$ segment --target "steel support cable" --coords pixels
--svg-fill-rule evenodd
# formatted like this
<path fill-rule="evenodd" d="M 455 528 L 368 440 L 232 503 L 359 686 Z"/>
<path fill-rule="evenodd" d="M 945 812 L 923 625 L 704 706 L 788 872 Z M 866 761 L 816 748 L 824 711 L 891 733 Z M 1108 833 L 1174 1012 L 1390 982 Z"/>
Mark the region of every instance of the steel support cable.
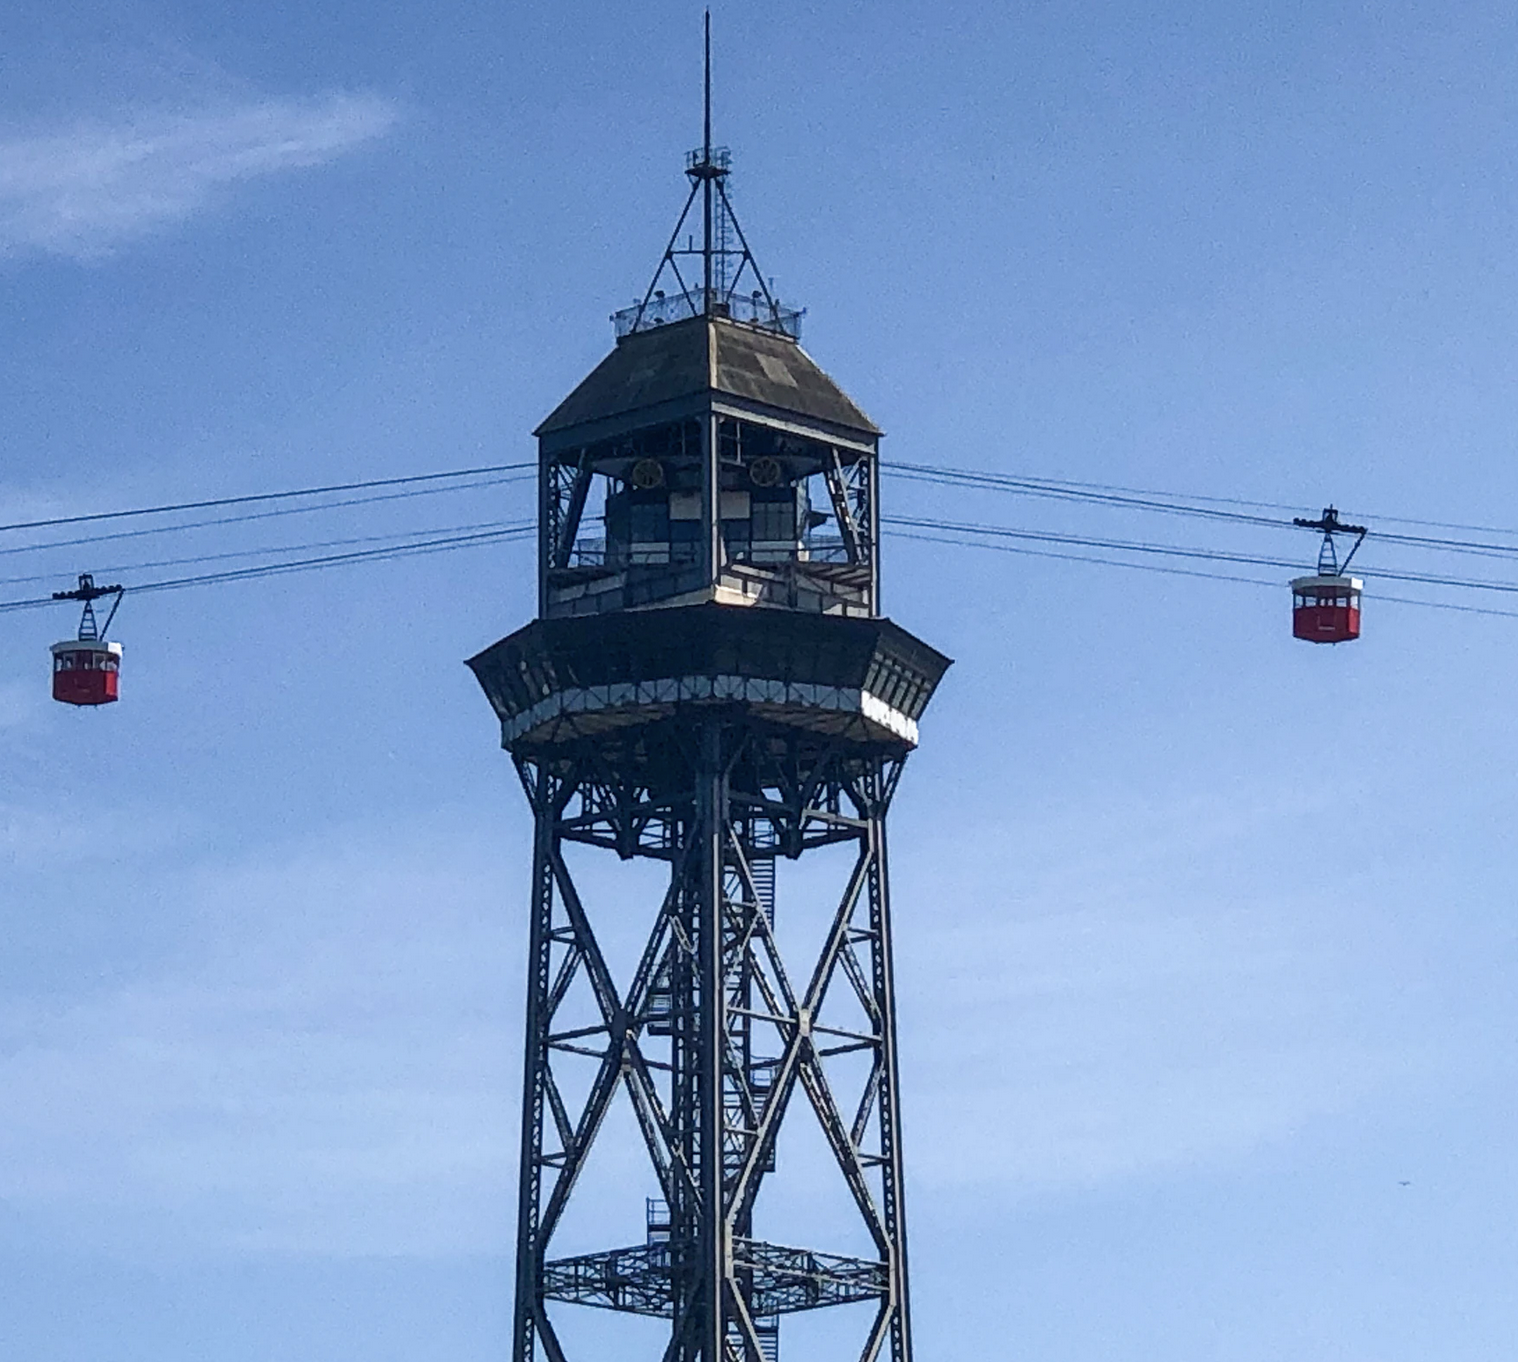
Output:
<path fill-rule="evenodd" d="M 1391 543 L 1446 552 L 1454 552 L 1503 559 L 1518 555 L 1518 544 L 1505 545 L 1479 541 L 1449 540 L 1426 536 L 1408 535 L 1395 532 L 1377 530 L 1373 532 L 1374 541 L 1381 543 Z M 1493 533 L 1504 533 L 1501 531 L 1489 531 Z"/>
<path fill-rule="evenodd" d="M 1199 497 L 1189 498 L 1176 494 L 1142 492 L 1137 489 L 1100 489 L 1099 485 L 1082 485 L 1051 480 L 907 463 L 882 461 L 882 472 L 909 479 L 949 486 L 994 488 L 1020 494 L 1128 509 L 1163 512 L 1275 528 L 1291 526 L 1290 519 L 1263 516 L 1187 503 L 1229 499 Z M 1245 505 L 1275 505 L 1268 503 L 1236 502 Z M 1302 507 L 1279 507 L 1284 510 L 1302 511 Z"/>
<path fill-rule="evenodd" d="M 1156 555 L 1210 560 L 1293 570 L 1301 567 L 1299 560 L 1244 554 L 1226 550 L 1216 550 L 1074 535 L 1050 531 L 1025 530 L 1011 527 L 955 522 L 919 517 L 884 516 L 882 522 L 883 526 L 943 532 L 965 536 L 980 536 L 1051 543 Z"/>
<path fill-rule="evenodd" d="M 1143 498 L 1167 499 L 1185 502 L 1197 502 L 1294 512 L 1305 508 L 1294 504 L 1279 503 L 1233 497 L 1221 497 L 1198 494 L 1178 493 L 1111 484 L 1053 478 L 1034 474 L 1009 474 L 986 470 L 976 470 L 892 460 L 880 460 L 883 471 L 907 470 L 911 473 L 929 476 L 943 474 L 953 476 L 1022 482 L 1064 490 L 1123 494 Z"/>
<path fill-rule="evenodd" d="M 209 499 L 116 511 L 100 512 L 6 524 L 0 524 L 0 532 L 12 532 L 110 520 L 170 514 L 188 511 L 300 498 L 387 487 L 393 487 L 536 469 L 536 460 L 455 470 L 368 480 L 310 488 Z"/>
<path fill-rule="evenodd" d="M 1042 549 L 1020 544 L 988 542 L 907 530 L 889 529 L 892 538 L 970 548 L 985 549 L 1051 559 L 1105 565 L 1209 580 L 1240 583 L 1278 588 L 1280 581 L 1158 564 L 1062 552 L 1052 549 Z"/>
<path fill-rule="evenodd" d="M 997 542 L 1012 539 L 1103 548 L 1123 552 L 1141 552 L 1263 566 L 1294 568 L 1299 565 L 1288 561 L 1124 541 L 1107 541 L 996 527 L 964 525 L 920 519 L 886 518 L 886 525 L 894 537 L 1058 559 L 1255 585 L 1276 587 L 1280 583 L 1235 575 L 1032 548 L 1025 542 Z M 362 562 L 375 562 L 521 539 L 536 526 L 524 524 L 407 545 L 397 545 L 143 584 L 129 589 L 135 594 L 253 579 Z M 1518 585 L 1383 571 L 1376 576 L 1421 584 L 1518 592 Z M 1406 604 L 1505 617 L 1518 617 L 1518 613 L 1458 604 L 1377 595 L 1377 599 Z M 57 604 L 51 596 L 0 602 L 0 613 Z"/>
<path fill-rule="evenodd" d="M 1283 504 L 1138 489 L 1126 487 L 882 460 L 882 471 L 906 479 L 953 487 L 979 487 L 1005 491 L 1015 495 L 1026 495 L 1127 509 L 1153 511 L 1269 527 L 1293 528 L 1290 520 L 1213 509 L 1198 502 L 1297 511 L 1304 509 Z M 1518 545 L 1451 539 L 1378 530 L 1373 535 L 1377 541 L 1404 544 L 1408 546 L 1502 558 L 1518 555 Z M 1518 537 L 1518 530 L 1355 513 L 1358 518 L 1372 521 L 1466 530 L 1478 533 Z"/>
<path fill-rule="evenodd" d="M 0 548 L 0 556 L 5 556 L 152 536 L 181 531 L 246 523 L 289 516 L 320 513 L 324 511 L 475 490 L 511 484 L 533 476 L 520 475 L 492 477 L 471 483 L 420 488 L 401 492 L 351 498 L 302 506 L 283 506 L 272 510 L 163 525 L 60 540 L 52 540 Z"/>
<path fill-rule="evenodd" d="M 535 530 L 535 525 L 528 525 L 526 529 L 511 528 L 445 538 L 408 545 L 393 546 L 257 566 L 128 586 L 127 591 L 133 595 L 264 578 L 289 573 L 319 570 L 342 565 L 377 562 L 505 542 Z M 50 596 L 0 602 L 0 612 L 4 612 L 55 605 L 56 601 Z"/>
<path fill-rule="evenodd" d="M 493 521 L 340 539 L 271 546 L 92 568 L 97 575 L 117 575 L 159 568 L 289 553 L 307 553 L 320 549 L 347 547 L 355 545 L 388 543 L 402 548 L 405 540 L 435 536 L 454 536 L 483 531 L 506 530 L 524 533 L 535 528 L 535 521 Z M 60 574 L 55 572 L 0 579 L 0 585 L 13 585 L 56 580 Z"/>
<path fill-rule="evenodd" d="M 1225 562 L 1299 570 L 1302 566 L 1298 560 L 1270 558 L 1227 551 L 1090 537 L 976 524 L 959 523 L 912 517 L 883 517 L 881 523 L 962 535 L 1049 542 L 1117 551 Z M 1518 595 L 1518 583 L 1455 577 L 1385 568 L 1367 569 L 1367 573 L 1381 579 L 1470 590 L 1481 590 Z"/>
<path fill-rule="evenodd" d="M 524 462 L 325 486 L 0 525 L 3 532 L 175 513 L 187 510 L 300 499 L 382 487 L 407 486 L 407 491 L 152 527 L 0 548 L 0 556 L 231 524 L 291 514 L 305 514 L 426 495 L 471 490 L 518 481 L 535 474 L 536 462 Z M 912 480 L 952 487 L 976 487 L 1122 509 L 1167 513 L 1272 528 L 1290 528 L 1288 520 L 1214 508 L 1222 505 L 1293 511 L 1303 509 L 1283 504 L 1195 494 L 1161 492 L 1122 486 L 883 460 L 884 472 Z M 1376 540 L 1421 548 L 1503 558 L 1518 555 L 1518 545 L 1377 531 Z M 1450 522 L 1422 521 L 1402 517 L 1362 516 L 1377 521 L 1456 529 L 1518 538 L 1518 531 Z M 448 486 L 422 486 L 476 476 L 486 480 Z"/>
<path fill-rule="evenodd" d="M 45 520 L 0 526 L 0 531 L 168 513 L 204 507 L 245 504 L 326 495 L 342 491 L 408 485 L 412 491 L 306 507 L 295 507 L 111 535 L 0 549 L 2 554 L 256 519 L 450 490 L 469 490 L 494 483 L 475 483 L 456 488 L 414 487 L 419 483 L 432 483 L 485 474 L 523 472 L 537 466 L 527 462 L 377 480 Z M 1125 488 L 1110 492 L 1105 487 L 913 464 L 895 464 L 888 467 L 907 476 L 957 486 L 985 486 L 1043 495 L 1062 495 L 1135 509 L 1156 510 L 1282 528 L 1287 522 L 1157 499 L 1162 496 Z M 1130 553 L 1152 554 L 1292 569 L 1298 562 L 1215 550 L 1180 547 L 906 517 L 884 517 L 884 523 L 961 535 L 989 536 L 1058 543 Z M 1384 570 L 1376 574 L 1385 579 L 1463 589 L 1518 592 L 1518 585 L 1429 574 Z M 1383 533 L 1381 540 L 1425 547 L 1505 555 L 1510 546 Z M 333 555 L 328 558 L 184 580 L 175 586 L 333 564 L 351 559 L 355 555 Z M 365 551 L 365 556 L 388 556 L 445 546 L 441 543 Z M 0 603 L 0 608 L 13 609 L 49 602 L 42 600 Z M 523 532 L 514 528 L 488 532 L 496 537 Z M 221 555 L 205 555 L 198 561 L 210 561 Z M 197 559 L 165 560 L 161 565 Z M 142 589 L 166 589 L 156 584 Z"/>
<path fill-rule="evenodd" d="M 1062 552 L 1016 544 L 961 538 L 895 529 L 887 532 L 894 538 L 996 551 L 1065 561 L 1086 563 L 1217 581 L 1239 583 L 1279 589 L 1280 581 L 1150 563 Z M 1390 596 L 1375 592 L 1374 600 L 1506 618 L 1518 618 L 1518 612 L 1456 603 Z"/>

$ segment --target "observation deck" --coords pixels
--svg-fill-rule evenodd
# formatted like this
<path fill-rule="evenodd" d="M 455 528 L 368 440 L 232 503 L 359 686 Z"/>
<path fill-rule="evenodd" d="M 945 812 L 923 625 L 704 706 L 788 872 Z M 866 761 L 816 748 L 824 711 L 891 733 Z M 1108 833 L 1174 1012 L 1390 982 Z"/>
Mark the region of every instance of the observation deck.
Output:
<path fill-rule="evenodd" d="M 837 741 L 849 747 L 905 752 L 918 744 L 918 721 L 950 660 L 887 619 L 834 619 L 789 611 L 745 610 L 712 604 L 659 610 L 650 616 L 625 612 L 598 617 L 533 621 L 468 662 L 501 721 L 503 746 L 516 754 L 614 735 L 644 741 L 688 707 L 741 707 L 770 725 Z"/>

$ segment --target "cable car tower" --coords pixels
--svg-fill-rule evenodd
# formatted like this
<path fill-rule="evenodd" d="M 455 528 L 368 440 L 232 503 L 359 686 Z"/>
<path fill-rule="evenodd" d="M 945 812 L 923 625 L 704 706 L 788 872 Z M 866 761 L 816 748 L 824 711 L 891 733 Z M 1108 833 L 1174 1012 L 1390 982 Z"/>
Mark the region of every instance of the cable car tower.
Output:
<path fill-rule="evenodd" d="M 792 1312 L 856 1305 L 860 1334 L 845 1356 L 911 1362 L 886 814 L 923 712 L 949 660 L 880 614 L 877 428 L 797 344 L 801 314 L 774 298 L 731 211 L 728 152 L 711 144 L 708 19 L 705 140 L 686 162 L 691 193 L 653 281 L 639 303 L 616 316 L 616 347 L 540 426 L 539 617 L 469 661 L 496 714 L 534 816 L 512 1362 L 569 1362 L 556 1321 L 573 1304 L 661 1319 L 663 1362 L 776 1362 L 781 1318 Z M 819 1127 L 847 1211 L 827 1241 L 801 1247 L 775 1233 L 765 1192 L 786 1177 L 787 1132 L 804 1120 Z M 608 1113 L 621 1102 L 647 1158 L 643 1183 L 622 1210 L 575 1199 L 596 1146 L 618 1139 Z M 593 894 L 619 866 L 591 849 L 660 867 L 658 892 Z M 614 971 L 603 927 L 634 919 L 644 943 L 635 965 Z M 806 857 L 806 892 L 777 903 L 776 862 Z M 702 227 L 680 239 L 698 198 Z M 830 869 L 838 877 L 822 898 L 812 889 Z"/>

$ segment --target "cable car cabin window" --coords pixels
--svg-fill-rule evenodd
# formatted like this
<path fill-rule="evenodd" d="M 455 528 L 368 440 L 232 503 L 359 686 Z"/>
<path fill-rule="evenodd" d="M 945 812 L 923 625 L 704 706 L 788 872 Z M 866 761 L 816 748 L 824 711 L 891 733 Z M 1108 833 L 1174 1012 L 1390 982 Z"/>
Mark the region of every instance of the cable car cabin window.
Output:
<path fill-rule="evenodd" d="M 53 659 L 54 672 L 96 671 L 105 672 L 118 672 L 120 667 L 120 658 L 113 653 L 101 650 L 81 650 L 56 654 Z"/>

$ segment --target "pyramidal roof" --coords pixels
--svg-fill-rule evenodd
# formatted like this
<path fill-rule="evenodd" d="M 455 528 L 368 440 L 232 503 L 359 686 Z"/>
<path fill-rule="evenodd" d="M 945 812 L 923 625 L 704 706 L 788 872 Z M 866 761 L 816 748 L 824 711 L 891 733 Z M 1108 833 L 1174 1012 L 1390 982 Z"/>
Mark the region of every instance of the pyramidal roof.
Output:
<path fill-rule="evenodd" d="M 539 436 L 705 393 L 726 394 L 872 437 L 882 432 L 794 340 L 773 331 L 709 314 L 629 333 L 533 432 Z"/>

